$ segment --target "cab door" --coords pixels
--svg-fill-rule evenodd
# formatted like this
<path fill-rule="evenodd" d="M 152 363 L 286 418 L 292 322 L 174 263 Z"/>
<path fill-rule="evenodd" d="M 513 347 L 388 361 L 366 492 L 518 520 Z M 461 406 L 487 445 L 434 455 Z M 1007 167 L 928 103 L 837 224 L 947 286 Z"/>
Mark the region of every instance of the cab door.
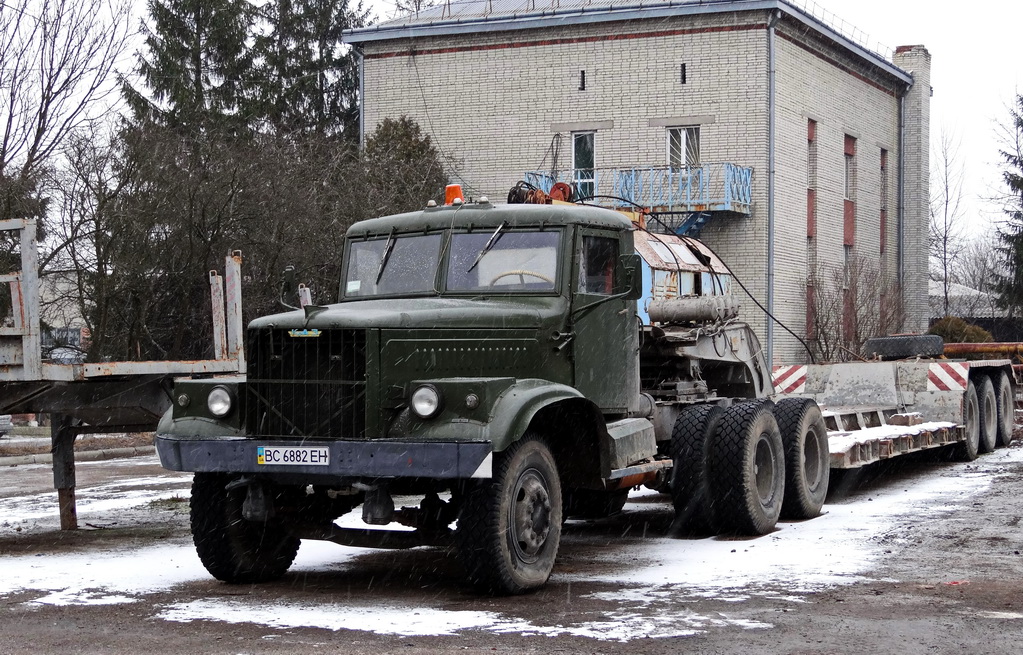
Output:
<path fill-rule="evenodd" d="M 574 386 L 607 414 L 624 413 L 629 405 L 629 394 L 632 387 L 631 376 L 636 375 L 638 329 L 635 300 L 629 300 L 629 284 L 622 263 L 623 248 L 632 253 L 630 233 L 607 230 L 581 229 L 576 232 L 574 247 L 573 296 L 570 323 L 574 335 L 572 346 Z"/>

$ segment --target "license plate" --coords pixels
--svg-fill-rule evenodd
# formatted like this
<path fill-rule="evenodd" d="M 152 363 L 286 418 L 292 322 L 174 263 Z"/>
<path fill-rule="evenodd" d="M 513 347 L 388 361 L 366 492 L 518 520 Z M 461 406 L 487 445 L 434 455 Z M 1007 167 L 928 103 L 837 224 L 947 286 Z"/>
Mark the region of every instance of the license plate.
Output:
<path fill-rule="evenodd" d="M 263 446 L 257 448 L 257 465 L 294 465 L 329 466 L 329 449 L 325 447 L 275 447 Z"/>

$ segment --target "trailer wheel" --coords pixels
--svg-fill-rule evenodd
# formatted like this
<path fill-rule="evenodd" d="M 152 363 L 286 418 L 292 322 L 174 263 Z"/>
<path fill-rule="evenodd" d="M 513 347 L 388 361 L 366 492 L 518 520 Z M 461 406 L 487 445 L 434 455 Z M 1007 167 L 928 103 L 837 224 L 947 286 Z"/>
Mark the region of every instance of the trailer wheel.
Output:
<path fill-rule="evenodd" d="M 687 533 L 708 532 L 711 528 L 710 497 L 707 474 L 707 447 L 718 427 L 725 410 L 716 405 L 699 405 L 683 411 L 675 421 L 670 444 L 670 450 L 673 462 L 669 486 L 675 510 L 675 528 Z"/>
<path fill-rule="evenodd" d="M 288 570 L 298 551 L 300 540 L 278 523 L 247 521 L 242 514 L 242 507 L 247 492 L 244 487 L 228 490 L 227 485 L 232 479 L 230 475 L 215 473 L 196 473 L 193 480 L 190 505 L 190 519 L 194 545 L 204 567 L 216 578 L 228 583 L 245 584 L 264 582 L 280 578 Z"/>
<path fill-rule="evenodd" d="M 734 405 L 725 410 L 715 439 L 708 450 L 709 475 L 714 521 L 721 532 L 750 535 L 762 535 L 773 529 L 779 517 L 784 493 L 784 453 L 781 435 L 770 404 L 754 402 Z"/>
<path fill-rule="evenodd" d="M 564 514 L 567 518 L 588 519 L 599 519 L 608 517 L 621 512 L 628 499 L 629 489 L 614 490 L 592 489 L 567 489 L 564 495 Z"/>
<path fill-rule="evenodd" d="M 781 518 L 798 520 L 809 519 L 819 515 L 827 494 L 830 475 L 830 456 L 827 431 L 820 409 L 812 399 L 802 398 L 788 398 L 779 401 L 775 408 L 775 415 L 781 433 L 785 451 L 785 490 L 781 513 Z"/>
<path fill-rule="evenodd" d="M 977 383 L 978 406 L 979 412 L 978 418 L 979 432 L 978 453 L 984 453 L 992 452 L 996 447 L 998 426 L 998 402 L 994 387 L 989 377 L 985 375 L 978 378 Z"/>
<path fill-rule="evenodd" d="M 559 545 L 562 523 L 562 498 L 560 482 L 555 462 L 547 446 L 532 433 L 527 433 L 520 441 L 495 456 L 494 476 L 491 480 L 474 484 L 467 490 L 462 506 L 456 532 L 459 553 L 465 564 L 467 580 L 481 591 L 499 594 L 516 594 L 539 588 L 545 584 L 553 568 Z"/>
<path fill-rule="evenodd" d="M 1015 403 L 1009 375 L 1003 371 L 993 375 L 993 380 L 997 402 L 997 423 L 998 423 L 996 444 L 998 448 L 1008 446 L 1012 439 Z"/>
<path fill-rule="evenodd" d="M 965 440 L 957 444 L 953 450 L 954 457 L 961 461 L 972 461 L 977 458 L 979 449 L 980 437 L 979 405 L 977 391 L 973 381 L 969 381 L 963 399 L 963 408 Z"/>

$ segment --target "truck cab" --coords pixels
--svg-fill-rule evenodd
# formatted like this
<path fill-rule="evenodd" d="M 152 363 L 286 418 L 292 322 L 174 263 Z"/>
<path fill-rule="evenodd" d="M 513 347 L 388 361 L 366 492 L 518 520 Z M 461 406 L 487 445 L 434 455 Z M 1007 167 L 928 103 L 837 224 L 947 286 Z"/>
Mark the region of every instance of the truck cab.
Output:
<path fill-rule="evenodd" d="M 631 486 L 658 482 L 668 491 L 668 473 L 678 461 L 671 441 L 686 409 L 762 395 L 771 388 L 754 336 L 722 298 L 720 282 L 695 292 L 711 260 L 675 237 L 652 237 L 621 213 L 596 207 L 568 205 L 494 205 L 481 198 L 353 224 L 346 237 L 339 302 L 255 319 L 246 330 L 246 378 L 177 381 L 172 409 L 162 419 L 155 442 L 164 467 L 193 473 L 192 529 L 200 559 L 215 577 L 233 583 L 277 578 L 287 570 L 302 538 L 324 539 L 350 545 L 392 547 L 454 542 L 474 586 L 497 593 L 517 593 L 542 586 L 552 569 L 565 516 L 602 517 L 621 508 Z M 404 525 L 398 530 L 343 528 L 333 521 L 359 506 L 368 526 Z M 396 508 L 395 499 L 410 493 L 423 498 L 417 507 Z"/>

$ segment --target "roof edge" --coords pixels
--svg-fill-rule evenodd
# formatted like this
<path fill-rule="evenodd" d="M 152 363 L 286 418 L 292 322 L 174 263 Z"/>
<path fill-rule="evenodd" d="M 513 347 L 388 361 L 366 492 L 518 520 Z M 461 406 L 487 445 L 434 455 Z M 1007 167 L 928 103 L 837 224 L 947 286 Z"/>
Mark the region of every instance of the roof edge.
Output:
<path fill-rule="evenodd" d="M 564 11 L 541 11 L 496 17 L 473 17 L 462 19 L 453 19 L 415 25 L 378 25 L 344 31 L 342 40 L 345 44 L 358 45 L 371 42 L 466 34 L 474 34 L 537 29 L 560 26 L 712 14 L 734 11 L 781 11 L 908 85 L 913 83 L 913 76 L 880 55 L 859 44 L 785 0 L 722 0 L 698 4 L 676 4 L 669 0 L 658 4 L 635 4 L 618 7 L 583 8 Z"/>

